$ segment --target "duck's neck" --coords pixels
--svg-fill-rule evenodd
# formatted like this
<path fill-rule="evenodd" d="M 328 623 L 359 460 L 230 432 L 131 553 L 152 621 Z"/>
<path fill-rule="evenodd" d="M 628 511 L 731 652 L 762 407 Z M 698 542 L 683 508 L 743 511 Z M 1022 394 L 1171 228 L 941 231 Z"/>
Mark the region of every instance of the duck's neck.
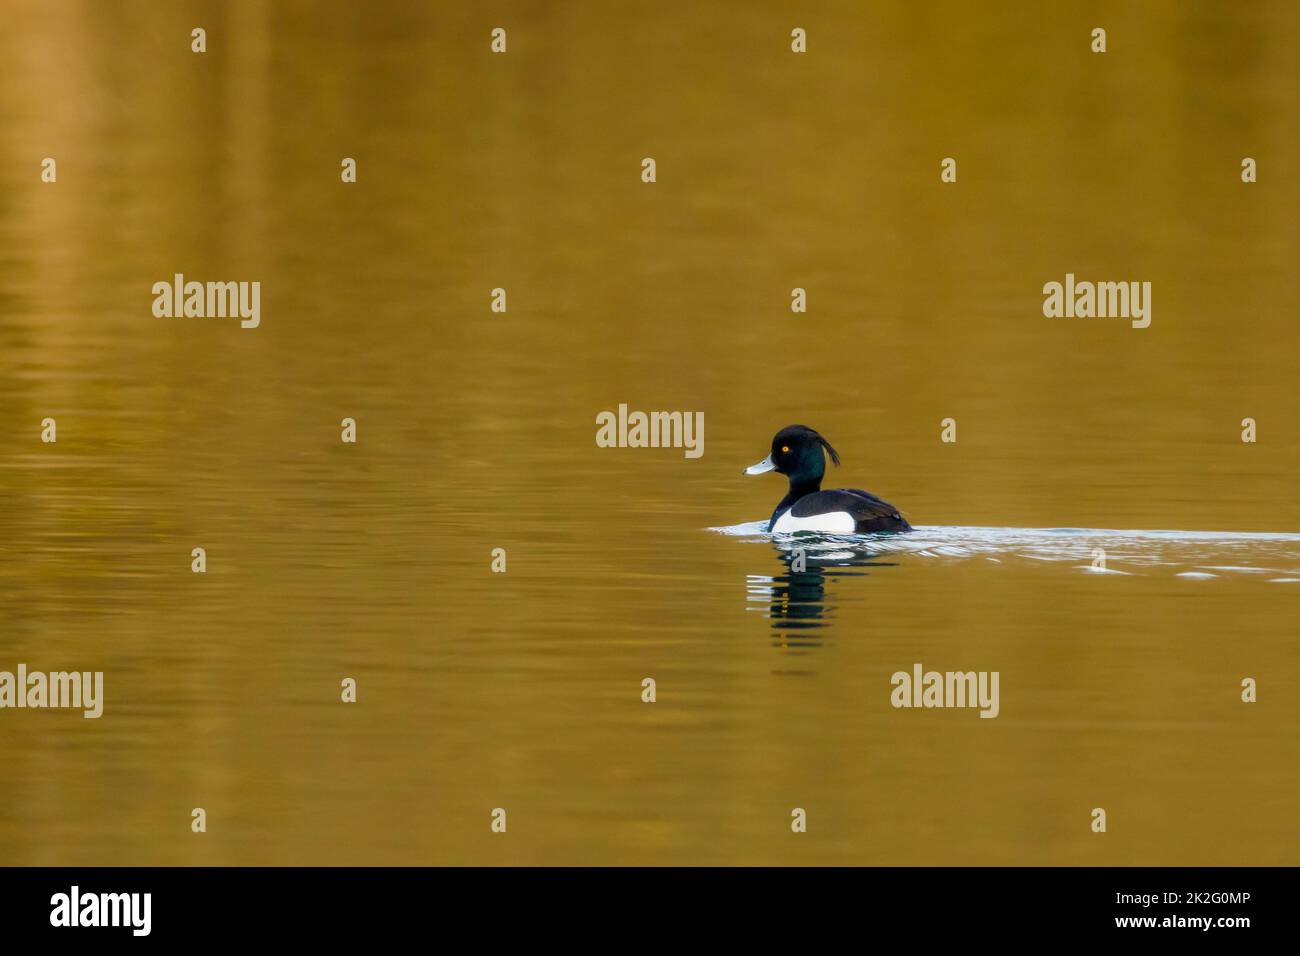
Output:
<path fill-rule="evenodd" d="M 797 501 L 806 496 L 820 490 L 822 476 L 804 477 L 790 476 L 788 492 L 775 509 L 769 523 L 768 530 L 770 532 L 781 514 L 793 506 Z"/>

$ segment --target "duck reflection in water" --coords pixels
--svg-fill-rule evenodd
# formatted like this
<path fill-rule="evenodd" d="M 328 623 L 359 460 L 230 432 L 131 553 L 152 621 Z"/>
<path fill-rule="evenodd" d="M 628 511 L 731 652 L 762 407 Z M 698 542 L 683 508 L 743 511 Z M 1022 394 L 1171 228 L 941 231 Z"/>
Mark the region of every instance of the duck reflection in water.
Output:
<path fill-rule="evenodd" d="M 866 576 L 870 571 L 856 569 L 896 566 L 885 555 L 866 546 L 859 540 L 851 543 L 812 536 L 800 535 L 772 542 L 776 555 L 785 568 L 775 576 L 750 574 L 747 581 L 748 600 L 763 607 L 775 633 L 774 645 L 794 651 L 820 646 L 823 642 L 813 630 L 827 626 L 834 615 L 835 600 L 826 593 L 836 578 Z"/>

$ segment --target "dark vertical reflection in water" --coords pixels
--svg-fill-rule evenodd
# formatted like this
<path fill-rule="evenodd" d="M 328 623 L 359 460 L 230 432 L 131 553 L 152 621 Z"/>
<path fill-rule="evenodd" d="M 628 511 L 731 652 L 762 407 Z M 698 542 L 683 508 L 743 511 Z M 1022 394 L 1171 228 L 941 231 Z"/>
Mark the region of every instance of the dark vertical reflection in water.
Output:
<path fill-rule="evenodd" d="M 855 568 L 894 568 L 897 563 L 863 550 L 860 544 L 850 550 L 836 549 L 831 554 L 819 553 L 796 540 L 772 545 L 785 570 L 773 577 L 751 576 L 750 592 L 768 601 L 768 617 L 775 632 L 773 645 L 787 649 L 820 647 L 822 643 L 819 635 L 806 632 L 828 626 L 835 617 L 835 598 L 827 592 L 833 586 L 871 573 Z"/>

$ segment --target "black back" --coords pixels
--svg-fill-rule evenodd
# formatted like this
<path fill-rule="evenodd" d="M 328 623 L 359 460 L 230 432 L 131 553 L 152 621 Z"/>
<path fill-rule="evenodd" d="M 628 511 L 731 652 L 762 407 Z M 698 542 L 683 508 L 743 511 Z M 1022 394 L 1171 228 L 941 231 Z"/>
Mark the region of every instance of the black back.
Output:
<path fill-rule="evenodd" d="M 910 531 L 911 527 L 894 506 L 875 495 L 859 489 L 838 489 L 817 492 L 803 496 L 793 505 L 791 512 L 794 517 L 803 518 L 834 512 L 846 512 L 854 517 L 856 534 L 885 531 L 896 532 Z"/>

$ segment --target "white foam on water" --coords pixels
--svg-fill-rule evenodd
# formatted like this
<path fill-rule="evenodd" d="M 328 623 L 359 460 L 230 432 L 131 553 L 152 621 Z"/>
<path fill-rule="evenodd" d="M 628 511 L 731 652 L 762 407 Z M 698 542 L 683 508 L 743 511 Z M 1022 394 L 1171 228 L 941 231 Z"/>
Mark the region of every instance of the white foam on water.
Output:
<path fill-rule="evenodd" d="M 764 519 L 707 530 L 749 541 L 769 542 L 784 552 L 803 547 L 809 558 L 830 565 L 848 555 L 904 555 L 925 560 L 962 560 L 981 557 L 995 564 L 1014 559 L 1041 562 L 1071 562 L 1079 571 L 1116 577 L 1170 572 L 1188 580 L 1212 580 L 1222 575 L 1287 575 L 1268 579 L 1272 583 L 1299 583 L 1300 533 L 1252 532 L 953 526 L 918 526 L 908 534 L 827 535 L 823 534 L 767 534 Z M 1093 567 L 1096 548 L 1105 551 L 1105 567 Z"/>

